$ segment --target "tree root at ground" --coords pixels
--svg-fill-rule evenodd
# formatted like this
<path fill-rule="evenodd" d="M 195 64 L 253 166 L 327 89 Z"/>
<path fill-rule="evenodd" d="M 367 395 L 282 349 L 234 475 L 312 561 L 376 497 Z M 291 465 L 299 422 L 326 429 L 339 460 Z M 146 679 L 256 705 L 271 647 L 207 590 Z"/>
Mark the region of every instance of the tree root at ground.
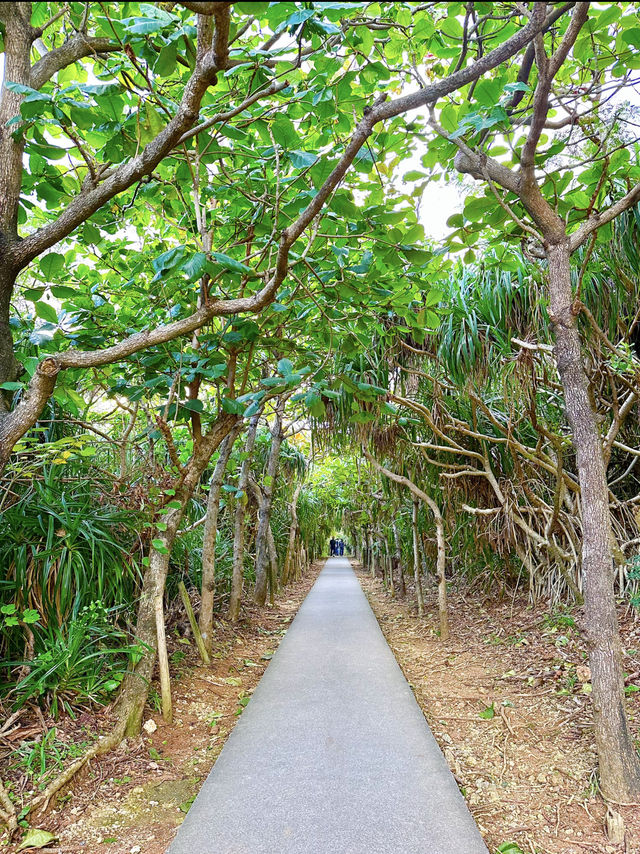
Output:
<path fill-rule="evenodd" d="M 29 815 L 38 810 L 46 810 L 52 798 L 63 788 L 70 783 L 77 773 L 83 769 L 92 759 L 106 754 L 117 748 L 124 740 L 127 721 L 126 715 L 122 715 L 116 723 L 111 733 L 99 738 L 93 746 L 87 750 L 85 754 L 67 768 L 47 786 L 45 790 L 30 802 L 26 808 L 25 815 Z"/>
<path fill-rule="evenodd" d="M 0 780 L 0 821 L 6 825 L 10 839 L 18 828 L 18 820 L 15 805 L 10 798 L 2 780 Z"/>
<path fill-rule="evenodd" d="M 118 747 L 126 736 L 133 736 L 133 727 L 139 730 L 139 715 L 135 714 L 139 710 L 142 694 L 146 700 L 147 690 L 143 689 L 129 693 L 121 704 L 117 719 L 110 733 L 99 737 L 93 746 L 86 751 L 84 755 L 74 762 L 59 775 L 36 797 L 23 809 L 22 814 L 25 818 L 38 810 L 46 811 L 52 798 L 72 781 L 75 776 L 93 759 L 105 755 Z M 11 838 L 18 828 L 16 809 L 0 780 L 0 820 L 6 824 Z"/>

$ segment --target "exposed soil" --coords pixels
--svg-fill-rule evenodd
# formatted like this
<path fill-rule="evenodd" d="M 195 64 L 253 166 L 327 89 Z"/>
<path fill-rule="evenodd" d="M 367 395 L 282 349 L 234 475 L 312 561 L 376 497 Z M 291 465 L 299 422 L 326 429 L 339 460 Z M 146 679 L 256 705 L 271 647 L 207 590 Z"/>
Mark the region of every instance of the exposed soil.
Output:
<path fill-rule="evenodd" d="M 445 755 L 491 852 L 502 846 L 510 854 L 621 854 L 640 854 L 640 805 L 613 807 L 624 819 L 625 843 L 616 843 L 604 833 L 607 808 L 598 792 L 595 751 L 589 697 L 591 686 L 584 645 L 575 623 L 576 615 L 565 610 L 553 613 L 529 607 L 523 600 L 486 601 L 481 598 L 452 594 L 450 598 L 451 639 L 443 643 L 439 638 L 435 591 L 427 592 L 425 618 L 417 618 L 412 598 L 392 600 L 379 578 L 373 579 L 356 563 L 355 569 L 383 631 Z M 640 618 L 629 608 L 620 613 L 628 686 L 627 709 L 635 735 L 640 736 L 640 692 L 636 692 L 640 670 Z M 516 843 L 518 848 L 508 849 L 506 843 Z"/>
<path fill-rule="evenodd" d="M 274 606 L 263 609 L 245 607 L 241 620 L 234 626 L 221 619 L 216 622 L 215 653 L 210 667 L 201 666 L 194 643 L 175 635 L 168 638 L 173 677 L 174 725 L 165 725 L 160 714 L 150 706 L 145 713 L 145 729 L 140 738 L 124 743 L 119 750 L 91 763 L 90 770 L 82 772 L 46 816 L 35 817 L 32 825 L 53 832 L 59 841 L 46 851 L 116 854 L 163 854 L 178 828 L 290 623 L 321 569 L 322 563 L 315 564 L 301 581 L 289 585 Z M 0 741 L 0 756 L 5 753 L 4 779 L 12 781 L 17 791 L 29 790 L 29 778 L 19 769 L 11 768 L 16 754 L 7 752 L 25 739 L 34 739 L 54 723 L 29 719 L 24 714 L 8 740 Z M 75 722 L 68 719 L 55 723 L 58 742 L 77 744 L 88 739 L 107 724 L 103 717 L 82 713 Z M 0 837 L 0 849 L 13 854 L 19 843 L 2 848 L 6 838 Z"/>

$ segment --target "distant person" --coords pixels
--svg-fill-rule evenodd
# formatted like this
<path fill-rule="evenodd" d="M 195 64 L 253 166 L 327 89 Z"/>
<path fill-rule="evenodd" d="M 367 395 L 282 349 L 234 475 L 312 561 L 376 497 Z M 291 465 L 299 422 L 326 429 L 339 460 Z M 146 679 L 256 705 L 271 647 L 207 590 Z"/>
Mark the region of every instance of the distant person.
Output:
<path fill-rule="evenodd" d="M 336 542 L 334 538 L 330 538 L 330 556 L 334 556 L 336 553 Z"/>
<path fill-rule="evenodd" d="M 344 543 L 342 539 L 338 540 L 338 545 L 339 555 L 342 556 L 344 555 Z"/>

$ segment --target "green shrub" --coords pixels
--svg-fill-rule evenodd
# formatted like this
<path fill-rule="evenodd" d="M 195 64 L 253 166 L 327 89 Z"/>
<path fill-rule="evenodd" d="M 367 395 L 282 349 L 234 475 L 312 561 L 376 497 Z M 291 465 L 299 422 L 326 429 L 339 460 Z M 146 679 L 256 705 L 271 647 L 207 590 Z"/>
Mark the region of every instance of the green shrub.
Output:
<path fill-rule="evenodd" d="M 25 668 L 25 675 L 10 689 L 7 680 L 1 679 L 2 693 L 16 709 L 30 701 L 35 701 L 47 708 L 56 718 L 64 708 L 73 716 L 71 704 L 75 707 L 95 703 L 102 704 L 108 702 L 112 693 L 118 688 L 130 661 L 141 653 L 141 647 L 130 642 L 127 633 L 115 625 L 114 614 L 96 601 L 86 606 L 63 627 L 52 624 L 45 627 L 34 626 L 39 652 L 32 660 L 3 662 L 1 666 L 9 670 L 19 667 Z"/>

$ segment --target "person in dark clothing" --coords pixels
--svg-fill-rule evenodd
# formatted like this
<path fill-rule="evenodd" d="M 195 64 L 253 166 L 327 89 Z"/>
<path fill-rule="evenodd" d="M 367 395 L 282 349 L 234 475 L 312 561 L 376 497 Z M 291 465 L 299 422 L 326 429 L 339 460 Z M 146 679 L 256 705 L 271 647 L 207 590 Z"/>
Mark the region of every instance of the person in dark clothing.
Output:
<path fill-rule="evenodd" d="M 338 552 L 340 556 L 344 556 L 344 543 L 342 539 L 341 538 L 338 542 Z"/>
<path fill-rule="evenodd" d="M 330 540 L 330 556 L 334 556 L 336 553 L 336 541 L 333 537 Z"/>

